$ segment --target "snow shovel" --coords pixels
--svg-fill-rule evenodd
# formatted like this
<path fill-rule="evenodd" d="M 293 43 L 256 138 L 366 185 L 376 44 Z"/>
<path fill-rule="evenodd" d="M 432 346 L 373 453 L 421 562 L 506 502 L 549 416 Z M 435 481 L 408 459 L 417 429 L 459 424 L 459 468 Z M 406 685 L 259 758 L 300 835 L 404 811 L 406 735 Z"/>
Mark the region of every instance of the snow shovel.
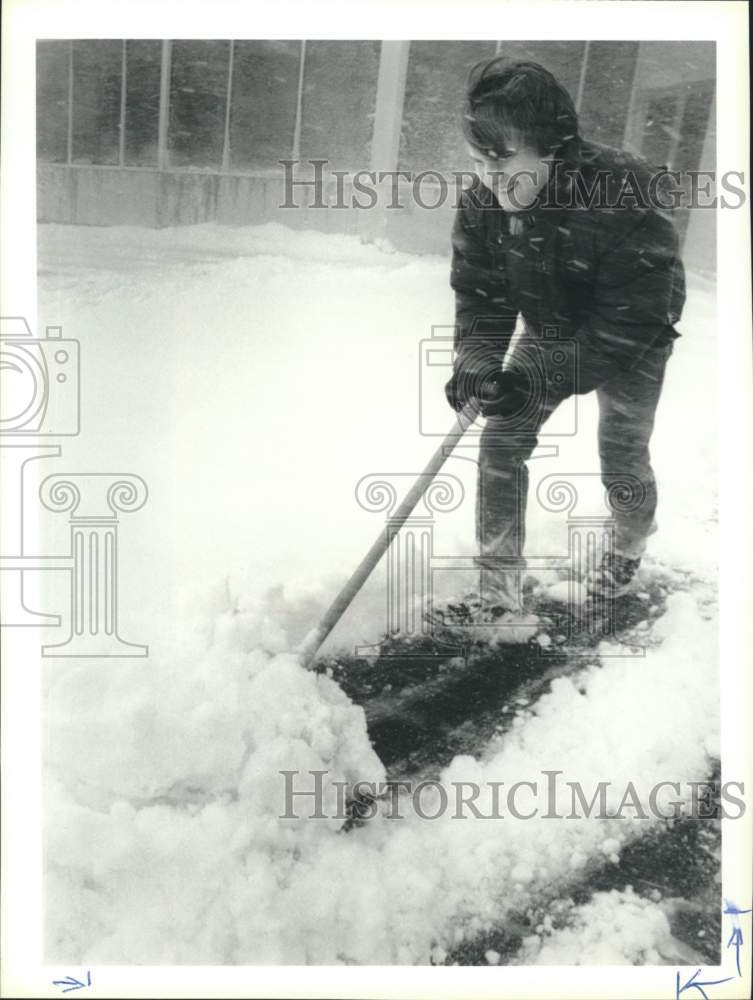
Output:
<path fill-rule="evenodd" d="M 307 635 L 299 649 L 304 666 L 310 667 L 318 651 L 362 587 L 388 548 L 396 533 L 406 521 L 459 441 L 478 415 L 478 409 L 471 401 L 461 410 L 448 433 L 397 509 L 372 545 L 355 571 L 337 596 L 316 628 Z"/>

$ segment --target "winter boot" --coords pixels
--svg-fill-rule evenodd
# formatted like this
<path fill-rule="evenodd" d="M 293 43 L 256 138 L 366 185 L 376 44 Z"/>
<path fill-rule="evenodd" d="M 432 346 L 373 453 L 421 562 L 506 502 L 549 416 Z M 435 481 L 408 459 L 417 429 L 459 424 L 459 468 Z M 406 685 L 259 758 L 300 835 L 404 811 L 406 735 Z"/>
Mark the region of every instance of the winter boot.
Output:
<path fill-rule="evenodd" d="M 538 616 L 527 611 L 524 605 L 526 594 L 521 594 L 521 599 L 516 597 L 515 589 L 509 586 L 495 588 L 486 580 L 486 587 L 482 589 L 478 603 L 474 606 L 472 617 L 473 627 L 471 633 L 475 638 L 493 643 L 524 643 L 537 634 L 540 629 Z"/>
<path fill-rule="evenodd" d="M 641 558 L 629 558 L 618 553 L 606 552 L 602 556 L 600 566 L 594 571 L 588 573 L 585 581 L 587 595 L 589 599 L 601 597 L 616 597 L 626 591 L 636 574 L 641 562 Z"/>
<path fill-rule="evenodd" d="M 476 640 L 489 642 L 496 645 L 501 642 L 517 643 L 526 642 L 540 631 L 540 620 L 538 616 L 528 612 L 522 607 L 510 607 L 507 603 L 495 602 L 495 596 L 487 590 L 480 594 L 475 592 L 467 594 L 458 603 L 448 603 L 446 611 L 435 612 L 432 622 L 451 628 L 461 627 L 467 635 Z"/>

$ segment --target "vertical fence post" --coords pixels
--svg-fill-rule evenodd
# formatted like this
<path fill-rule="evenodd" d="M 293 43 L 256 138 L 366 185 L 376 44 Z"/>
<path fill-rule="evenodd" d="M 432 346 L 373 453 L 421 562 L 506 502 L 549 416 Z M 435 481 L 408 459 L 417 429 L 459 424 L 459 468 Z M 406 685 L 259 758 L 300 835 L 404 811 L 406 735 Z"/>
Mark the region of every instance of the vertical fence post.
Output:
<path fill-rule="evenodd" d="M 642 136 L 638 130 L 635 120 L 637 105 L 639 74 L 643 43 L 639 42 L 636 54 L 625 122 L 623 137 L 623 147 L 633 147 L 636 152 L 640 152 Z"/>
<path fill-rule="evenodd" d="M 687 264 L 705 271 L 710 268 L 715 272 L 717 236 L 715 221 L 715 213 L 706 211 L 702 207 L 688 208 L 688 219 L 685 231 L 682 235 L 682 252 Z M 713 172 L 716 168 L 716 99 L 712 99 L 705 128 L 704 139 L 696 169 Z M 712 194 L 716 192 L 712 184 Z"/>
<path fill-rule="evenodd" d="M 120 118 L 119 153 L 119 166 L 123 169 L 125 161 L 125 131 L 126 109 L 127 67 L 127 41 L 123 38 L 122 45 L 121 84 Z"/>
<path fill-rule="evenodd" d="M 576 111 L 580 115 L 582 104 L 589 58 L 591 42 L 588 39 L 585 43 L 581 61 L 581 66 L 577 93 L 575 105 Z"/>
<path fill-rule="evenodd" d="M 234 62 L 234 41 L 232 38 L 230 42 L 225 112 L 223 145 L 222 160 L 222 169 L 225 173 L 229 168 L 230 142 L 230 116 L 232 96 L 232 85 Z"/>
<path fill-rule="evenodd" d="M 389 171 L 397 169 L 410 43 L 409 41 L 389 40 L 382 42 L 377 87 L 371 157 L 371 169 Z"/>
<path fill-rule="evenodd" d="M 72 144 L 73 122 L 73 81 L 74 77 L 73 70 L 73 39 L 69 43 L 68 76 L 68 107 L 67 136 L 67 165 L 71 166 L 72 160 Z"/>
<path fill-rule="evenodd" d="M 162 46 L 159 111 L 158 126 L 158 170 L 166 170 L 168 166 L 168 151 L 167 146 L 169 115 L 172 44 L 170 40 L 162 40 Z"/>
<path fill-rule="evenodd" d="M 401 130 L 403 117 L 407 72 L 411 41 L 395 40 L 384 40 L 381 45 L 371 151 L 370 169 L 375 173 L 396 171 L 398 167 Z M 362 242 L 372 242 L 386 234 L 387 215 L 385 207 L 389 200 L 387 188 L 382 188 L 380 195 L 380 202 L 371 212 L 359 214 L 359 229 Z"/>
<path fill-rule="evenodd" d="M 293 138 L 292 151 L 292 160 L 300 160 L 301 148 L 302 118 L 303 110 L 303 94 L 305 70 L 306 48 L 306 40 L 302 40 L 301 43 L 299 61 L 299 69 L 296 99 L 296 113 Z"/>

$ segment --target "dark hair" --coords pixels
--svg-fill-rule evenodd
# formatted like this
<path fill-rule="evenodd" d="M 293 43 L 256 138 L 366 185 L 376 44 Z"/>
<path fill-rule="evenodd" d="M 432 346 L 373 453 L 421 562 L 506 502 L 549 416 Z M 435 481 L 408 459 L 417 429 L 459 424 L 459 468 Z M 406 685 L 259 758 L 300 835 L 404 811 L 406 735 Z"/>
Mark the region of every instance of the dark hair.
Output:
<path fill-rule="evenodd" d="M 541 155 L 556 155 L 563 160 L 577 160 L 580 148 L 577 113 L 570 95 L 551 73 L 538 63 L 526 61 L 516 61 L 503 57 L 496 57 L 476 64 L 469 73 L 463 118 L 464 136 L 473 147 L 493 156 L 507 155 L 517 144 L 531 145 Z"/>

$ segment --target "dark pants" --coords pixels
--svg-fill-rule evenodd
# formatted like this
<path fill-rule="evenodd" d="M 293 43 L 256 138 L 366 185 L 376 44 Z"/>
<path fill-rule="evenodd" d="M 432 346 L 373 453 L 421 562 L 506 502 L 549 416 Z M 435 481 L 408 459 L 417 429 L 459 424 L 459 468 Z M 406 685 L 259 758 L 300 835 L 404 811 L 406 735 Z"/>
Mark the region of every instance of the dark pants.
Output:
<path fill-rule="evenodd" d="M 654 424 L 655 411 L 661 394 L 666 363 L 674 348 L 672 343 L 648 351 L 632 370 L 617 377 L 597 389 L 599 412 L 598 441 L 602 480 L 614 521 L 615 552 L 631 558 L 639 558 L 645 549 L 647 537 L 656 530 L 657 487 L 650 461 L 649 442 Z M 503 417 L 488 417 L 480 442 L 476 515 L 476 524 L 482 597 L 486 602 L 516 609 L 520 607 L 520 570 L 524 568 L 525 520 L 529 477 L 526 463 L 538 442 L 538 431 L 559 404 L 545 400 L 527 416 L 511 421 Z M 516 367 L 514 352 L 508 366 Z"/>

